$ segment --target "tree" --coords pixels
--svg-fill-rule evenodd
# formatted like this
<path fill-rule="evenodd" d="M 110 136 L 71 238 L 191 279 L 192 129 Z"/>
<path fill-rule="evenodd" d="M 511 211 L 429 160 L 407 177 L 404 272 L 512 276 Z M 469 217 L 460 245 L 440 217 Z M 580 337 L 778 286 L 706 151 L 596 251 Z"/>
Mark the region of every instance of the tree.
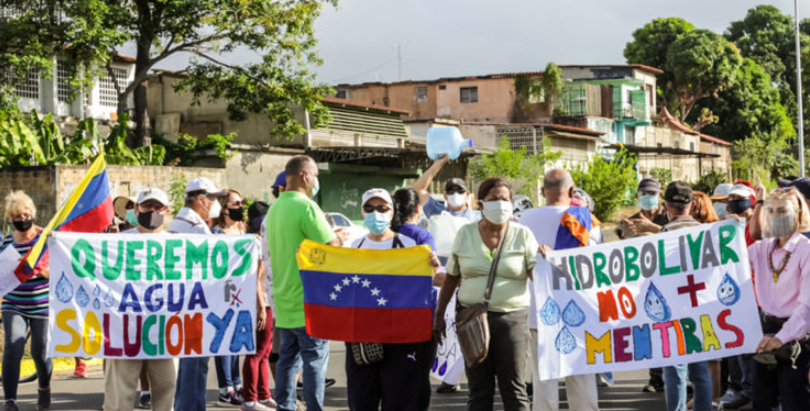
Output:
<path fill-rule="evenodd" d="M 543 138 L 543 151 L 530 156 L 527 155 L 527 149 L 524 145 L 516 150 L 511 149 L 508 137 L 503 136 L 496 150 L 491 154 L 483 153 L 480 158 L 470 163 L 470 172 L 473 180 L 480 182 L 492 177 L 503 177 L 510 181 L 517 193 L 526 195 L 533 199 L 537 198 L 538 189 L 537 178 L 545 174 L 545 168 L 559 159 L 563 154 L 558 151 L 551 151 L 551 144 L 549 138 Z"/>
<path fill-rule="evenodd" d="M 716 96 L 718 92 L 725 90 L 732 86 L 736 77 L 738 69 L 742 63 L 742 58 L 736 46 L 724 38 L 708 30 L 695 30 L 678 37 L 670 46 L 667 53 L 666 70 L 672 73 L 673 79 L 671 83 L 666 86 L 674 92 L 677 103 L 679 120 L 685 122 L 694 106 L 700 99 L 711 96 Z"/>
<path fill-rule="evenodd" d="M 125 114 L 127 97 L 134 96 L 136 131 L 132 145 L 144 145 L 150 125 L 146 104 L 146 81 L 148 73 L 159 63 L 183 53 L 194 57 L 178 89 L 192 91 L 195 103 L 205 94 L 212 99 L 227 98 L 229 115 L 232 120 L 245 120 L 247 112 L 265 112 L 276 126 L 269 132 L 277 136 L 288 137 L 305 130 L 295 119 L 293 107 L 298 106 L 308 111 L 315 125 L 328 120 L 328 111 L 318 101 L 332 89 L 314 83 L 314 76 L 307 65 L 321 63 L 315 51 L 313 24 L 323 4 L 336 4 L 336 0 L 291 0 L 282 2 L 270 0 L 120 0 L 4 0 L 6 7 L 24 12 L 0 24 L 0 38 L 20 40 L 0 42 L 0 54 L 5 56 L 0 68 L 13 67 L 20 75 L 33 68 L 52 73 L 52 56 L 61 56 L 72 64 L 71 83 L 87 85 L 87 79 L 105 72 L 112 76 L 111 62 L 117 48 L 127 43 L 134 43 L 136 49 L 135 80 L 128 87 L 118 90 L 118 116 Z M 259 62 L 236 64 L 231 57 L 235 53 L 245 54 L 256 53 Z M 80 67 L 92 69 L 89 75 L 84 75 Z"/>
<path fill-rule="evenodd" d="M 581 188 L 591 195 L 595 203 L 594 213 L 601 221 L 609 221 L 615 211 L 622 206 L 629 192 L 635 188 L 636 182 L 636 171 L 637 157 L 622 147 L 611 159 L 606 159 L 600 154 L 595 154 L 588 164 L 576 166 L 571 172 L 576 187 Z"/>

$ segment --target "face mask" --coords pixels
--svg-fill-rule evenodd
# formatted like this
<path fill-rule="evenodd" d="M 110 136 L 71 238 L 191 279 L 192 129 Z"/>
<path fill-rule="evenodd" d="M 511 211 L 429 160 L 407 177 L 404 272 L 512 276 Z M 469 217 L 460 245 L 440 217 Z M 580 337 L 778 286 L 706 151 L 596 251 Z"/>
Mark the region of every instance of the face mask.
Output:
<path fill-rule="evenodd" d="M 240 207 L 236 209 L 233 209 L 229 208 L 228 211 L 228 217 L 233 221 L 243 221 L 244 219 L 244 207 Z"/>
<path fill-rule="evenodd" d="M 23 232 L 27 232 L 33 225 L 33 219 L 28 219 L 30 220 L 16 221 L 12 221 L 13 225 L 17 231 Z"/>
<path fill-rule="evenodd" d="M 208 211 L 208 216 L 210 219 L 214 219 L 220 216 L 221 210 L 221 206 L 219 202 L 215 200 L 210 202 L 212 202 L 212 204 Z"/>
<path fill-rule="evenodd" d="M 727 206 L 725 203 L 714 203 L 713 206 L 716 213 L 719 218 L 722 218 L 728 215 Z"/>
<path fill-rule="evenodd" d="M 729 200 L 728 207 L 732 214 L 741 214 L 751 208 L 752 203 L 750 198 L 745 198 L 741 199 Z"/>
<path fill-rule="evenodd" d="M 463 193 L 453 193 L 455 194 L 448 195 L 448 196 L 447 200 L 449 205 L 455 208 L 461 208 L 466 202 L 466 195 Z"/>
<path fill-rule="evenodd" d="M 138 224 L 138 219 L 137 217 L 134 209 L 133 209 L 126 210 L 125 222 L 126 221 L 129 225 L 133 226 L 137 226 Z"/>
<path fill-rule="evenodd" d="M 314 182 L 312 186 L 305 182 L 307 185 L 311 192 L 311 196 L 309 197 L 313 198 L 316 196 L 319 191 L 320 186 L 319 185 L 319 181 L 317 177 L 314 177 Z"/>
<path fill-rule="evenodd" d="M 163 215 L 153 211 L 143 213 L 139 213 L 137 217 L 137 223 L 141 226 L 149 230 L 154 230 L 162 226 L 164 219 Z"/>
<path fill-rule="evenodd" d="M 364 224 L 372 234 L 379 235 L 386 231 L 390 225 L 390 218 L 387 213 L 372 212 L 367 214 L 364 219 Z"/>
<path fill-rule="evenodd" d="M 795 230 L 795 223 L 793 214 L 788 216 L 778 217 L 768 217 L 768 236 L 774 238 L 780 238 L 792 234 Z"/>
<path fill-rule="evenodd" d="M 659 199 L 657 195 L 647 195 L 643 196 L 640 196 L 639 201 L 639 205 L 642 210 L 649 211 L 655 209 L 659 203 Z"/>
<path fill-rule="evenodd" d="M 494 224 L 500 225 L 505 223 L 509 220 L 513 213 L 513 203 L 506 201 L 487 201 L 483 203 L 483 216 L 489 221 Z"/>

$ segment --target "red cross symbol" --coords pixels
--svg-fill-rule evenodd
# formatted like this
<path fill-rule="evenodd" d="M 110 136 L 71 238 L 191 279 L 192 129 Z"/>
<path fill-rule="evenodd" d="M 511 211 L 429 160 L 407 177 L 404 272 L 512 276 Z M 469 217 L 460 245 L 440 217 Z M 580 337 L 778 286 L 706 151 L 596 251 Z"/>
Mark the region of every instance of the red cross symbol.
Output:
<path fill-rule="evenodd" d="M 694 282 L 694 275 L 690 274 L 688 276 L 688 284 L 677 289 L 679 294 L 690 294 L 690 298 L 692 307 L 696 307 L 698 305 L 697 296 L 698 291 L 706 289 L 705 282 L 697 283 Z"/>
<path fill-rule="evenodd" d="M 239 298 L 240 292 L 241 294 L 241 289 L 239 289 L 236 293 L 232 295 L 232 300 L 230 305 L 233 306 L 233 304 L 238 302 L 241 306 L 242 302 Z"/>

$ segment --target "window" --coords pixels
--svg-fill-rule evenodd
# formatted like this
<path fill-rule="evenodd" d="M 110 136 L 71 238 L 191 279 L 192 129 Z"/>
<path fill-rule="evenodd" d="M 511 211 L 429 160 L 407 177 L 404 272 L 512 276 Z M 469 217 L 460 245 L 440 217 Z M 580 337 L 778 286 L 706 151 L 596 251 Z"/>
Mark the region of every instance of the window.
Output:
<path fill-rule="evenodd" d="M 635 126 L 631 126 L 627 125 L 629 126 L 625 126 L 624 137 L 624 143 L 627 144 L 631 144 L 631 145 L 635 144 Z"/>
<path fill-rule="evenodd" d="M 653 93 L 653 88 L 651 84 L 647 84 L 646 87 L 647 92 L 649 99 L 649 104 L 651 108 L 652 106 L 653 108 L 655 95 Z"/>
<path fill-rule="evenodd" d="M 118 103 L 118 92 L 115 84 L 118 84 L 122 91 L 127 87 L 127 71 L 121 68 L 113 67 L 112 68 L 114 79 L 110 78 L 105 69 L 104 71 L 105 75 L 99 79 L 99 104 L 103 106 L 112 107 L 117 107 Z"/>
<path fill-rule="evenodd" d="M 67 102 L 70 96 L 70 85 L 69 80 L 70 76 L 70 72 L 65 65 L 64 61 L 58 61 L 57 66 L 57 96 L 59 102 Z"/>
<path fill-rule="evenodd" d="M 544 103 L 546 99 L 545 98 L 545 91 L 541 84 L 534 84 L 529 87 L 529 91 L 528 102 L 532 104 Z"/>
<path fill-rule="evenodd" d="M 478 91 L 477 87 L 461 87 L 460 90 L 460 103 L 473 103 L 478 102 Z"/>
<path fill-rule="evenodd" d="M 428 101 L 428 91 L 427 86 L 416 86 L 415 89 L 415 100 L 417 103 L 426 102 Z"/>
<path fill-rule="evenodd" d="M 24 79 L 19 79 L 11 68 L 7 69 L 5 77 L 9 83 L 16 83 L 15 92 L 20 98 L 39 99 L 39 76 L 38 71 L 33 70 L 29 70 Z"/>
<path fill-rule="evenodd" d="M 679 149 L 680 147 L 680 141 L 678 140 L 674 140 L 674 148 Z"/>
<path fill-rule="evenodd" d="M 336 95 L 337 98 L 349 100 L 349 90 L 345 89 L 338 89 Z"/>
<path fill-rule="evenodd" d="M 439 90 L 446 90 L 446 85 L 440 85 L 439 88 Z"/>
<path fill-rule="evenodd" d="M 693 142 L 691 142 L 689 143 L 690 151 L 694 152 L 695 150 L 695 143 Z"/>

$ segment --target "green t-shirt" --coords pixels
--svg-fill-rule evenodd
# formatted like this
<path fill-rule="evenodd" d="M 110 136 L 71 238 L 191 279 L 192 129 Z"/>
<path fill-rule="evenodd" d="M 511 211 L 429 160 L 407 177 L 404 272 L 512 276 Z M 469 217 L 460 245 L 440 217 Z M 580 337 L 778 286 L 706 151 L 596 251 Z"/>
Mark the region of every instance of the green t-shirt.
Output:
<path fill-rule="evenodd" d="M 537 260 L 536 256 L 538 247 L 534 234 L 526 227 L 516 223 L 510 223 L 496 274 L 488 309 L 495 312 L 509 312 L 529 307 L 530 298 L 527 272 L 535 267 Z M 472 223 L 462 227 L 459 231 L 452 249 L 452 253 L 446 265 L 448 275 L 462 277 L 458 293 L 458 300 L 464 306 L 469 306 L 483 301 L 484 295 L 495 250 L 489 250 L 483 242 L 478 229 L 478 223 Z"/>
<path fill-rule="evenodd" d="M 297 264 L 296 253 L 301 243 L 306 239 L 320 243 L 327 243 L 333 240 L 336 236 L 318 205 L 301 192 L 282 192 L 277 200 L 272 204 L 266 218 L 267 244 L 272 267 L 273 294 L 275 306 L 274 317 L 278 328 L 299 328 L 305 326 L 305 320 L 303 300 L 303 286 Z"/>

